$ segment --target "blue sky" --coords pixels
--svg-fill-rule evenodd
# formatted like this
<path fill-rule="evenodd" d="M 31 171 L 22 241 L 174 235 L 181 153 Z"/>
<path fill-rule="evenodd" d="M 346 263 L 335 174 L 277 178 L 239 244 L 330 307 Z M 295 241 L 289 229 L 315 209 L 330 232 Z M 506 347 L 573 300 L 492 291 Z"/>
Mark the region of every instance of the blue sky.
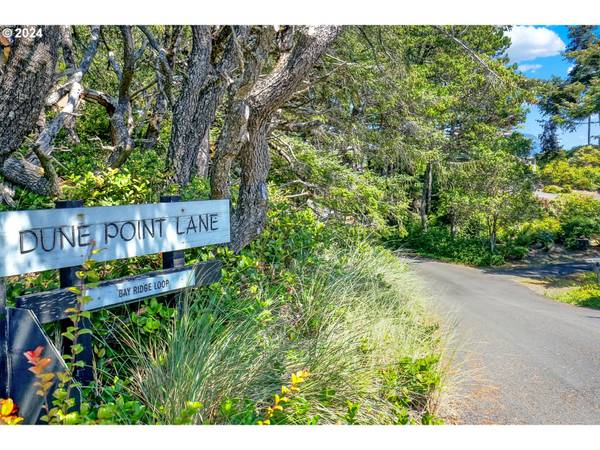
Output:
<path fill-rule="evenodd" d="M 525 75 L 532 78 L 548 79 L 554 76 L 565 78 L 571 65 L 569 61 L 565 60 L 561 54 L 568 43 L 568 30 L 566 26 L 515 26 L 509 33 L 512 43 L 507 53 L 512 61 L 518 63 L 520 71 Z M 587 125 L 582 125 L 572 132 L 559 131 L 560 141 L 564 148 L 569 149 L 574 146 L 587 144 Z M 537 122 L 542 117 L 536 105 L 532 105 L 528 114 L 527 119 L 520 131 L 526 134 L 537 136 L 541 133 L 542 125 Z M 592 128 L 592 135 L 600 134 L 599 125 L 595 124 Z"/>

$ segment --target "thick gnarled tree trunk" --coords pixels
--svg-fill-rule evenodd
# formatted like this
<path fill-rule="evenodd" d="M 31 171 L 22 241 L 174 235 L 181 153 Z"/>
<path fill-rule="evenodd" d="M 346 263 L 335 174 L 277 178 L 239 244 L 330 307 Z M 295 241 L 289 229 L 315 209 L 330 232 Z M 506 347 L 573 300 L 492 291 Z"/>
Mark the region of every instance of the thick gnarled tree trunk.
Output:
<path fill-rule="evenodd" d="M 245 98 L 241 100 L 243 108 L 238 104 L 236 108 L 238 121 L 242 119 L 247 120 L 238 127 L 238 133 L 229 132 L 232 139 L 239 138 L 239 131 L 245 128 L 245 142 L 241 146 L 239 156 L 241 171 L 240 189 L 238 202 L 232 218 L 232 248 L 238 252 L 260 233 L 264 227 L 266 219 L 268 196 L 266 181 L 270 165 L 269 149 L 267 140 L 273 115 L 297 90 L 301 82 L 315 63 L 323 54 L 339 32 L 339 26 L 318 26 L 316 27 L 289 27 L 280 34 L 280 54 L 275 66 L 268 75 L 256 81 Z M 211 188 L 214 198 L 229 194 L 228 184 L 232 149 L 235 145 L 239 145 L 239 141 L 234 143 L 221 142 L 221 148 L 217 148 L 217 152 L 222 152 L 226 156 L 218 155 L 211 174 Z"/>
<path fill-rule="evenodd" d="M 212 73 L 210 60 L 212 48 L 212 39 L 210 26 L 192 26 L 192 50 L 189 57 L 187 79 L 175 104 L 173 114 L 173 124 L 168 152 L 168 159 L 175 172 L 175 181 L 184 184 L 189 181 L 195 164 L 196 154 L 206 133 L 212 122 L 212 118 L 207 116 L 203 108 L 207 103 L 205 91 Z"/>
<path fill-rule="evenodd" d="M 209 130 L 215 119 L 217 110 L 228 87 L 235 83 L 235 71 L 243 67 L 243 48 L 247 45 L 251 27 L 247 26 L 229 26 L 211 31 L 211 27 L 195 25 L 192 29 L 193 37 L 193 45 L 188 64 L 188 77 L 174 108 L 173 117 L 173 126 L 168 153 L 168 158 L 174 170 L 174 181 L 186 185 L 194 174 L 207 175 L 210 160 L 209 147 Z"/>
<path fill-rule="evenodd" d="M 41 34 L 34 37 L 24 37 L 17 39 L 0 81 L 0 146 L 0 170 L 6 179 L 40 193 L 50 193 L 51 186 L 40 167 L 12 155 L 22 144 L 25 138 L 34 128 L 44 108 L 46 98 L 52 86 L 60 40 L 60 28 L 56 26 L 43 26 Z"/>

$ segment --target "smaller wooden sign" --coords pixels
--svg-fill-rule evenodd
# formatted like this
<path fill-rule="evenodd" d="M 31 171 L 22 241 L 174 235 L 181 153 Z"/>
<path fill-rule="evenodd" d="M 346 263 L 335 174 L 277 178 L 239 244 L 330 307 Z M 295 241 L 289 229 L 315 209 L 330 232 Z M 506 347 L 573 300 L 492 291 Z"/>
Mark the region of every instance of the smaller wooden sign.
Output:
<path fill-rule="evenodd" d="M 187 288 L 211 284 L 218 281 L 221 275 L 221 262 L 217 260 L 212 260 L 193 265 L 147 273 L 135 276 L 100 282 L 97 286 L 86 289 L 84 294 L 93 298 L 82 308 L 88 311 L 117 306 L 150 297 L 160 296 L 177 292 Z M 31 294 L 17 298 L 16 303 L 18 307 L 32 310 L 41 323 L 47 323 L 66 318 L 65 310 L 76 306 L 77 298 L 75 294 L 67 289 L 59 289 L 45 292 Z"/>

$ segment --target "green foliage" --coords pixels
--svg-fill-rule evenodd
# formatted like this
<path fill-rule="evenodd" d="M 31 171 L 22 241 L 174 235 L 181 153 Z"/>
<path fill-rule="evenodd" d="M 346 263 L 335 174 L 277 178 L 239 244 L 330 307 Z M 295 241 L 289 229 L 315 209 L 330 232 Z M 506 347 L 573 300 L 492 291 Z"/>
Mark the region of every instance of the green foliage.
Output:
<path fill-rule="evenodd" d="M 569 193 L 570 191 L 570 186 L 565 186 L 549 185 L 545 185 L 542 190 L 547 193 L 557 193 L 555 194 L 562 193 Z"/>
<path fill-rule="evenodd" d="M 411 182 L 410 177 L 396 176 L 382 177 L 368 170 L 357 172 L 343 163 L 336 155 L 326 151 L 321 151 L 299 139 L 287 137 L 280 139 L 292 150 L 295 157 L 296 171 L 290 171 L 289 162 L 279 154 L 273 154 L 273 169 L 270 176 L 271 180 L 283 188 L 283 192 L 293 198 L 298 195 L 299 202 L 305 202 L 308 197 L 321 216 L 352 224 L 359 224 L 375 232 L 383 232 L 388 226 L 396 229 L 396 233 L 403 233 L 405 220 L 407 216 L 408 199 L 406 195 L 406 188 Z"/>
<path fill-rule="evenodd" d="M 409 416 L 408 412 L 412 410 L 422 411 L 427 409 L 427 405 L 431 400 L 432 396 L 441 386 L 441 379 L 438 368 L 439 358 L 433 354 L 426 357 L 414 359 L 407 357 L 401 359 L 397 365 L 389 367 L 381 371 L 383 396 L 394 405 L 399 424 L 415 423 L 415 419 Z M 439 423 L 432 416 L 424 414 L 421 418 L 423 424 Z"/>
<path fill-rule="evenodd" d="M 557 295 L 552 296 L 554 299 L 562 302 L 585 307 L 600 309 L 600 285 L 594 273 L 587 273 L 572 282 L 573 288 Z"/>
<path fill-rule="evenodd" d="M 558 219 L 551 217 L 543 217 L 543 218 L 532 220 L 521 225 L 515 232 L 515 241 L 518 245 L 527 246 L 534 244 L 541 244 L 547 249 L 558 240 L 561 229 L 561 224 Z"/>
<path fill-rule="evenodd" d="M 560 197 L 557 201 L 553 203 L 551 213 L 561 223 L 561 228 L 558 234 L 559 240 L 564 243 L 569 248 L 578 248 L 577 239 L 584 237 L 590 239 L 600 234 L 600 201 L 594 199 L 589 196 L 578 194 L 567 194 Z"/>
<path fill-rule="evenodd" d="M 499 265 L 505 263 L 505 257 L 499 253 L 491 253 L 485 237 L 471 237 L 462 234 L 453 236 L 446 227 L 430 227 L 426 232 L 419 229 L 410 232 L 407 238 L 402 241 L 403 245 L 415 250 L 420 254 L 428 257 L 478 266 Z"/>
<path fill-rule="evenodd" d="M 561 230 L 561 237 L 567 247 L 573 249 L 579 249 L 580 245 L 577 240 L 581 238 L 590 238 L 600 234 L 600 221 L 598 217 L 585 217 L 580 216 L 573 218 L 563 224 Z"/>
<path fill-rule="evenodd" d="M 555 298 L 562 302 L 591 308 L 600 309 L 600 287 L 596 286 L 586 286 L 578 288 Z"/>
<path fill-rule="evenodd" d="M 600 188 L 600 150 L 592 147 L 583 147 L 576 150 L 567 158 L 557 158 L 542 166 L 539 175 L 543 183 L 558 186 L 569 191 L 571 188 L 585 190 L 595 190 Z M 544 188 L 545 192 L 551 192 Z"/>
<path fill-rule="evenodd" d="M 403 423 L 437 423 L 434 400 L 442 385 L 438 355 L 440 343 L 434 327 L 426 321 L 416 281 L 396 257 L 363 241 L 352 241 L 351 227 L 325 227 L 310 209 L 297 207 L 275 190 L 271 190 L 272 205 L 267 228 L 261 237 L 236 256 L 225 249 L 197 251 L 196 258 L 201 259 L 217 256 L 224 261 L 223 279 L 219 283 L 185 297 L 184 315 L 165 328 L 150 334 L 131 322 L 117 321 L 119 331 L 112 337 L 120 342 L 119 352 L 131 376 L 131 389 L 160 423 L 172 423 L 190 398 L 199 400 L 204 406 L 193 419 L 195 423 L 251 424 L 256 422 L 305 424 L 348 423 L 398 423 L 398 406 L 383 396 L 380 386 L 381 372 L 397 373 L 397 389 L 408 386 L 411 401 L 403 408 L 410 419 Z M 305 369 L 310 373 L 294 392 L 293 374 Z M 292 390 L 294 395 L 282 391 L 282 387 Z"/>
<path fill-rule="evenodd" d="M 64 188 L 64 194 L 66 198 L 83 200 L 86 206 L 108 206 L 120 204 L 124 204 L 145 203 L 151 201 L 156 194 L 149 185 L 146 179 L 133 175 L 126 169 L 111 169 L 109 168 L 97 173 L 89 172 L 79 175 L 73 175 L 67 178 L 67 183 Z"/>
<path fill-rule="evenodd" d="M 551 213 L 559 219 L 562 224 L 575 218 L 579 217 L 598 218 L 600 215 L 600 201 L 586 195 L 578 194 L 572 194 L 562 195 L 557 201 L 553 203 Z"/>
<path fill-rule="evenodd" d="M 149 300 L 145 300 L 139 308 L 135 311 L 130 313 L 130 320 L 132 324 L 138 327 L 141 332 L 150 334 L 155 333 L 165 327 L 165 323 L 168 323 L 168 320 L 175 317 L 176 309 L 168 306 L 163 302 L 159 302 L 156 298 L 152 298 Z"/>

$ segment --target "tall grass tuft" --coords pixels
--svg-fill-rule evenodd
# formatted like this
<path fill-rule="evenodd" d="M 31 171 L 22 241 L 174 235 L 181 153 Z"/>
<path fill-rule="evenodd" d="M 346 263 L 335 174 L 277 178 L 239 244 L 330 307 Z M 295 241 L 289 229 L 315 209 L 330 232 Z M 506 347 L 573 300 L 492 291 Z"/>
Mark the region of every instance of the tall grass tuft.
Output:
<path fill-rule="evenodd" d="M 129 364 L 134 391 L 164 423 L 171 423 L 187 401 L 200 401 L 203 407 L 197 419 L 198 423 L 256 423 L 281 389 L 297 371 L 306 370 L 309 374 L 298 392 L 279 415 L 279 423 L 349 423 L 384 424 L 434 421 L 437 397 L 443 384 L 439 360 L 442 342 L 436 324 L 428 319 L 423 291 L 408 267 L 388 251 L 359 245 L 353 250 L 329 250 L 315 267 L 291 266 L 285 297 L 270 289 L 267 276 L 258 291 L 242 291 L 238 308 L 223 305 L 199 291 L 185 296 L 186 310 L 167 332 L 149 341 L 125 330 L 121 334 L 122 343 L 130 349 Z M 268 313 L 242 313 L 257 295 L 272 295 L 262 301 Z"/>

